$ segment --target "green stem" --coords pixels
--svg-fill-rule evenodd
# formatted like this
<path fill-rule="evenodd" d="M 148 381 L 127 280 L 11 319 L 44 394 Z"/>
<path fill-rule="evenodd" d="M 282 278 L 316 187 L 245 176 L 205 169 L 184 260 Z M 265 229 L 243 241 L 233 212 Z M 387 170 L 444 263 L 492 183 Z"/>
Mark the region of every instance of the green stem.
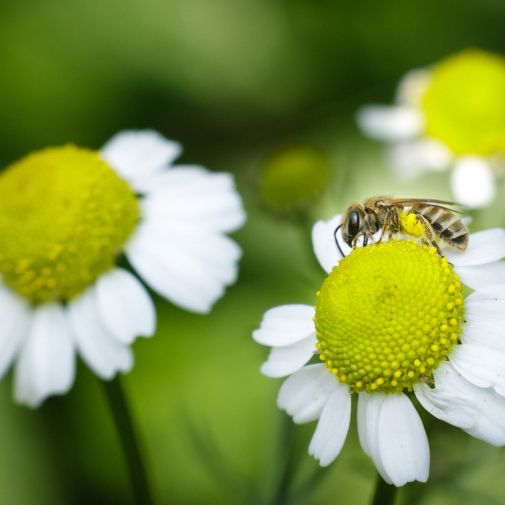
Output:
<path fill-rule="evenodd" d="M 298 216 L 293 222 L 297 229 L 305 258 L 307 267 L 302 270 L 304 276 L 308 283 L 315 288 L 319 286 L 325 274 L 315 255 L 312 244 L 312 228 L 315 221 L 311 216 L 307 215 Z"/>
<path fill-rule="evenodd" d="M 292 481 L 292 478 L 296 465 L 294 450 L 294 438 L 295 428 L 292 421 L 287 415 L 283 415 L 281 428 L 282 432 L 281 449 L 281 454 L 285 457 L 283 457 L 281 470 L 279 476 L 277 487 L 274 491 L 271 505 L 285 505 L 289 503 L 289 494 Z"/>
<path fill-rule="evenodd" d="M 322 467 L 316 462 L 314 471 L 312 473 L 303 484 L 296 489 L 293 493 L 294 498 L 293 503 L 296 504 L 302 503 L 303 504 L 307 503 L 308 498 L 319 486 L 322 481 L 328 474 L 331 470 L 331 467 Z"/>
<path fill-rule="evenodd" d="M 378 474 L 377 481 L 373 498 L 372 505 L 392 505 L 394 504 L 397 491 L 397 487 L 386 483 Z"/>
<path fill-rule="evenodd" d="M 143 463 L 135 428 L 131 413 L 128 404 L 122 385 L 117 376 L 109 381 L 102 381 L 103 386 L 120 440 L 128 468 L 131 483 L 133 490 L 136 505 L 152 505 L 153 503 L 145 467 Z"/>

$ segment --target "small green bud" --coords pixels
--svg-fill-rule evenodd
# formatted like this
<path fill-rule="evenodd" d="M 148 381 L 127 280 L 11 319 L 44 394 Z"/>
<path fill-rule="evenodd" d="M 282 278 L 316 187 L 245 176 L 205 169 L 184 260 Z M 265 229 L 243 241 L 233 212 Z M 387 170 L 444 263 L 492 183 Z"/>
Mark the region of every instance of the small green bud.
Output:
<path fill-rule="evenodd" d="M 306 146 L 298 146 L 281 150 L 270 156 L 262 169 L 260 191 L 262 201 L 267 208 L 275 213 L 286 214 L 304 213 L 318 200 L 328 185 L 329 173 L 329 163 L 327 158 L 320 152 L 314 148 Z"/>

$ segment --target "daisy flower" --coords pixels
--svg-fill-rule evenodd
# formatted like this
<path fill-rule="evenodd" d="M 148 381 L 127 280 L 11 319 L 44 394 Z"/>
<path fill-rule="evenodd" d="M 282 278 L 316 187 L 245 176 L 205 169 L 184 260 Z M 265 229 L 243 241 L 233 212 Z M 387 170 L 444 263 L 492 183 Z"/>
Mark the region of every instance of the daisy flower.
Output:
<path fill-rule="evenodd" d="M 405 178 L 414 177 L 425 171 L 451 169 L 451 186 L 455 199 L 466 206 L 475 208 L 484 206 L 492 201 L 495 195 L 495 177 L 505 172 L 505 57 L 474 49 L 468 49 L 441 61 L 432 67 L 409 72 L 401 81 L 396 96 L 396 103 L 392 106 L 366 106 L 359 111 L 357 117 L 358 123 L 363 132 L 373 138 L 390 143 L 388 154 L 390 164 L 396 175 Z"/>
<path fill-rule="evenodd" d="M 66 393 L 74 382 L 76 354 L 80 356 L 100 379 L 111 379 L 119 371 L 126 372 L 132 368 L 133 358 L 130 346 L 137 336 L 151 336 L 155 329 L 155 307 L 139 277 L 154 291 L 182 308 L 204 314 L 237 277 L 237 265 L 241 252 L 236 243 L 225 235 L 243 225 L 245 215 L 231 175 L 226 173 L 212 173 L 200 166 L 171 165 L 181 151 L 181 146 L 153 131 L 121 131 L 98 152 L 70 145 L 46 149 L 30 154 L 13 164 L 0 174 L 0 347 L 0 376 L 15 362 L 14 396 L 18 402 L 35 408 L 49 395 Z M 126 258 L 138 277 L 125 268 Z"/>
<path fill-rule="evenodd" d="M 399 486 L 414 480 L 425 482 L 428 478 L 430 455 L 427 437 L 419 415 L 410 398 L 415 396 L 423 407 L 434 416 L 458 427 L 475 437 L 497 446 L 505 445 L 505 341 L 502 337 L 505 320 L 505 262 L 498 261 L 505 256 L 505 229 L 492 229 L 472 234 L 466 252 L 446 252 L 443 258 L 432 248 L 409 239 L 388 241 L 347 251 L 346 258 L 340 257 L 332 234 L 341 221 L 341 215 L 328 221 L 315 223 L 312 236 L 315 255 L 328 274 L 317 294 L 315 307 L 301 304 L 285 305 L 268 310 L 252 337 L 259 343 L 273 348 L 261 369 L 268 377 L 288 377 L 281 386 L 277 402 L 298 424 L 318 420 L 308 451 L 323 466 L 329 465 L 340 453 L 347 435 L 351 417 L 351 399 L 354 393 L 358 397 L 357 420 L 360 444 L 386 482 Z M 464 298 L 463 284 L 474 291 Z M 321 362 L 308 364 L 314 356 Z"/>

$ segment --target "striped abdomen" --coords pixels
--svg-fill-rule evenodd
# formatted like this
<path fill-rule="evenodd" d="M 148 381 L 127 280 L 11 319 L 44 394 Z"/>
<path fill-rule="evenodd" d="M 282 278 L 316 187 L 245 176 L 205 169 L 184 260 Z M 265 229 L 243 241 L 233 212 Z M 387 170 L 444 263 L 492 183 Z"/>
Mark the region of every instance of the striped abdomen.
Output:
<path fill-rule="evenodd" d="M 431 225 L 434 232 L 438 237 L 449 245 L 460 250 L 465 250 L 468 244 L 469 232 L 459 216 L 450 210 L 435 206 L 429 205 L 416 208 L 416 212 L 424 216 Z"/>

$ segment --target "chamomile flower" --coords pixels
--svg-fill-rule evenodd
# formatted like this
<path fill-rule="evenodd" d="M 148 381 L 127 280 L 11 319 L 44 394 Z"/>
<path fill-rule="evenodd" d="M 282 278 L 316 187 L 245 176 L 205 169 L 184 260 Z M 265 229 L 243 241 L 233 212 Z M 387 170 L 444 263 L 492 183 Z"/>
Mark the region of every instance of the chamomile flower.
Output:
<path fill-rule="evenodd" d="M 409 72 L 400 83 L 396 97 L 396 104 L 392 106 L 366 106 L 359 111 L 357 116 L 359 127 L 369 136 L 389 143 L 388 158 L 396 176 L 408 178 L 429 170 L 436 171 L 451 168 L 451 187 L 456 200 L 469 207 L 481 207 L 491 202 L 495 195 L 495 178 L 505 171 L 505 57 L 474 49 L 469 49 L 441 61 L 432 67 Z"/>
<path fill-rule="evenodd" d="M 328 274 L 317 294 L 315 306 L 297 304 L 278 306 L 267 311 L 253 337 L 259 343 L 273 348 L 260 370 L 269 377 L 288 377 L 279 389 L 278 406 L 292 416 L 295 423 L 318 422 L 308 450 L 324 466 L 329 465 L 341 451 L 350 426 L 352 394 L 358 395 L 357 421 L 360 444 L 386 482 L 399 486 L 414 480 L 424 482 L 428 479 L 430 455 L 428 441 L 421 419 L 409 397 L 414 394 L 428 412 L 480 439 L 497 446 L 505 445 L 505 341 L 502 337 L 505 320 L 505 263 L 499 260 L 505 256 L 505 230 L 493 229 L 472 234 L 466 252 L 445 252 L 447 257 L 440 256 L 435 249 L 410 239 L 394 239 L 348 251 L 345 258 L 340 257 L 332 234 L 341 221 L 341 215 L 328 221 L 315 223 L 312 236 L 315 255 Z M 475 291 L 464 298 L 463 283 Z M 315 357 L 319 363 L 307 364 Z"/>
<path fill-rule="evenodd" d="M 35 407 L 50 395 L 66 393 L 74 382 L 76 354 L 102 379 L 111 379 L 118 371 L 129 371 L 134 363 L 130 346 L 137 336 L 151 336 L 155 329 L 155 307 L 139 277 L 156 292 L 182 308 L 204 314 L 236 278 L 240 249 L 226 234 L 240 227 L 246 218 L 231 174 L 210 172 L 201 166 L 171 165 L 182 149 L 180 145 L 164 138 L 155 131 L 121 131 L 98 152 L 69 145 L 35 152 L 14 163 L 0 174 L 0 343 L 0 376 L 15 362 L 14 394 L 18 402 Z M 124 256 L 137 273 L 138 277 L 117 262 Z"/>

